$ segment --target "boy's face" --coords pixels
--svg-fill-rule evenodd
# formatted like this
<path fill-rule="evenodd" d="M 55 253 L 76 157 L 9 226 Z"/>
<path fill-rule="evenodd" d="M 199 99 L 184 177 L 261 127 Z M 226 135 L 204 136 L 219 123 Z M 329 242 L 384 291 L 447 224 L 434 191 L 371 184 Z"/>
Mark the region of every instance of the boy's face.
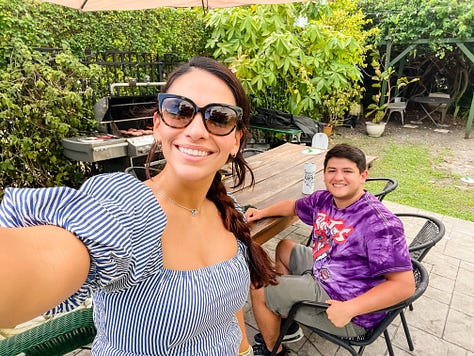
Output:
<path fill-rule="evenodd" d="M 356 164 L 350 160 L 345 158 L 339 158 L 333 157 L 328 160 L 326 168 L 324 172 L 324 182 L 328 191 L 333 195 L 335 203 L 338 208 L 344 208 L 357 201 L 364 192 L 363 187 L 368 174 L 367 170 L 360 172 Z"/>

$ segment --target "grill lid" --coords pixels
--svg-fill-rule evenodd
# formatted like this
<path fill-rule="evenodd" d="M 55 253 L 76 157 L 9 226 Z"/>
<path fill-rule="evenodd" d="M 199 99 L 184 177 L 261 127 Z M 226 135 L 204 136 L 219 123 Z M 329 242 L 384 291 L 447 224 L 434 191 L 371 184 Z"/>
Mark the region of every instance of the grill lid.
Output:
<path fill-rule="evenodd" d="M 110 88 L 112 94 L 97 101 L 94 106 L 95 119 L 99 122 L 99 131 L 117 136 L 128 137 L 135 137 L 150 134 L 153 127 L 153 119 L 152 114 L 157 106 L 157 95 L 115 95 L 115 90 L 118 86 L 128 88 L 162 86 L 166 82 L 151 82 L 139 83 L 132 81 L 128 83 L 113 83 Z M 157 88 L 156 92 L 160 91 Z"/>

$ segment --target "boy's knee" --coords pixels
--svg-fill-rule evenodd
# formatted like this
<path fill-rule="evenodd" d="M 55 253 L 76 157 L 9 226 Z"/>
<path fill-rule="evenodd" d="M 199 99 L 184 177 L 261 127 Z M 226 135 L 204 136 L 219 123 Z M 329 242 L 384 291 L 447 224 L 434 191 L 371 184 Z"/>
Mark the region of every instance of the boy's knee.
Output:
<path fill-rule="evenodd" d="M 287 239 L 284 239 L 278 242 L 276 249 L 276 255 L 290 254 L 292 250 L 296 243 L 295 241 Z"/>

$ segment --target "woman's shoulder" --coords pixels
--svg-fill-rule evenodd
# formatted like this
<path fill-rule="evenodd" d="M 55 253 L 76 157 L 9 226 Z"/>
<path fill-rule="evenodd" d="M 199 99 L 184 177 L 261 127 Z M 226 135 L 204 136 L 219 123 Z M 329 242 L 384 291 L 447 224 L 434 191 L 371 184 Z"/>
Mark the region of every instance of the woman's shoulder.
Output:
<path fill-rule="evenodd" d="M 156 202 L 152 193 L 148 186 L 136 178 L 129 174 L 121 172 L 117 172 L 113 173 L 105 173 L 94 176 L 85 181 L 79 190 L 86 194 L 91 195 L 100 200 L 115 200 L 127 205 L 137 201 L 141 201 Z"/>
<path fill-rule="evenodd" d="M 83 184 L 80 189 L 84 190 L 90 187 L 105 186 L 104 188 L 111 189 L 109 188 L 117 186 L 127 189 L 132 187 L 137 188 L 141 186 L 146 187 L 141 181 L 129 174 L 122 172 L 114 172 L 112 173 L 104 173 L 92 176 L 86 180 Z"/>

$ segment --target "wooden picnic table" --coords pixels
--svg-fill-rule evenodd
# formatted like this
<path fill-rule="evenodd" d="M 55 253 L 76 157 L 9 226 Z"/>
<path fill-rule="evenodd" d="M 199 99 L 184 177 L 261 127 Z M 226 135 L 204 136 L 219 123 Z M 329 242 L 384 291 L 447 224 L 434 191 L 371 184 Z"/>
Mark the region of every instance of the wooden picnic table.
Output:
<path fill-rule="evenodd" d="M 316 163 L 315 189 L 325 189 L 323 181 L 323 163 L 326 151 L 313 149 L 313 153 L 308 154 L 302 153 L 308 151 L 309 147 L 290 143 L 286 143 L 277 147 L 250 157 L 247 160 L 255 175 L 255 185 L 253 189 L 248 187 L 236 189 L 231 188 L 232 182 L 231 178 L 227 178 L 225 182 L 228 189 L 242 206 L 250 205 L 259 208 L 263 208 L 278 201 L 285 199 L 297 199 L 304 196 L 302 192 L 302 185 L 305 162 L 311 162 Z M 298 217 L 272 217 L 259 220 L 250 224 L 251 234 L 256 242 L 262 244 L 297 221 Z M 370 163 L 376 158 L 370 155 L 366 160 Z"/>

